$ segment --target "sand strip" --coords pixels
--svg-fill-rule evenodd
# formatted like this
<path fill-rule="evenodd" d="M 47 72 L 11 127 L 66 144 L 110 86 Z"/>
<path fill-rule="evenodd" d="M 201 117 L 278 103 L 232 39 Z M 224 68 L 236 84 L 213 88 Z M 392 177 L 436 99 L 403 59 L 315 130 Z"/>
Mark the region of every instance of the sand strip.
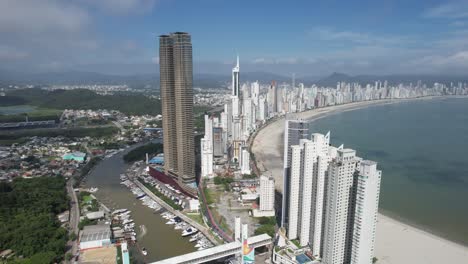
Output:
<path fill-rule="evenodd" d="M 376 256 L 379 260 L 378 263 L 387 264 L 403 264 L 407 263 L 416 264 L 457 264 L 468 263 L 468 247 L 457 244 L 401 222 L 386 216 L 379 214 L 376 239 Z M 275 183 L 277 190 L 282 191 L 283 138 L 284 128 L 284 118 L 280 118 L 262 128 L 256 135 L 252 143 L 252 151 L 255 156 L 259 170 L 272 175 L 275 179 Z M 349 111 L 374 105 L 405 102 L 410 100 L 380 100 L 378 101 L 367 101 L 316 109 L 296 114 L 296 117 L 312 121 L 334 113 Z M 431 97 L 411 100 L 426 100 L 431 99 Z M 333 138 L 333 130 L 331 134 Z"/>

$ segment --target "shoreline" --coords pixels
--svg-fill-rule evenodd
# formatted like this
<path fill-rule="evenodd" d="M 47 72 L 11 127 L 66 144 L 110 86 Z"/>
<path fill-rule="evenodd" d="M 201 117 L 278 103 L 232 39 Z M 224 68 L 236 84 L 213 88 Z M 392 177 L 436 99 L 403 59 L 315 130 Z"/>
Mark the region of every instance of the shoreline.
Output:
<path fill-rule="evenodd" d="M 468 247 L 464 244 L 453 241 L 424 227 L 419 226 L 406 219 L 379 210 L 375 248 L 375 254 L 378 259 L 378 263 L 390 264 L 405 263 L 426 264 L 435 263 L 462 263 L 468 259 Z M 270 173 L 275 179 L 275 188 L 282 193 L 282 162 L 274 162 L 282 159 L 284 125 L 285 115 L 260 128 L 252 139 L 251 150 L 255 156 L 257 167 L 261 173 Z M 361 109 L 367 107 L 424 100 L 441 100 L 453 98 L 468 98 L 453 96 L 431 96 L 407 99 L 395 99 L 366 101 L 325 107 L 292 114 L 296 118 L 302 119 L 311 123 L 316 120 L 335 114 Z"/>

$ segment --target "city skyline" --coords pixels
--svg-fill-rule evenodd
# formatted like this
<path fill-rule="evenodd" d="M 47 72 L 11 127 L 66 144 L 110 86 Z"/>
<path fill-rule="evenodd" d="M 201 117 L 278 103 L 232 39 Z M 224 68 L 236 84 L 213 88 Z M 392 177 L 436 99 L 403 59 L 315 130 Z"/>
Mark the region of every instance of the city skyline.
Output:
<path fill-rule="evenodd" d="M 335 71 L 354 74 L 437 73 L 465 73 L 468 68 L 467 59 L 466 35 L 468 2 L 464 1 L 415 1 L 408 5 L 405 1 L 387 1 L 384 5 L 370 1 L 355 1 L 348 3 L 323 1 L 297 2 L 293 5 L 281 2 L 274 3 L 261 1 L 226 7 L 215 1 L 204 1 L 193 3 L 182 1 L 125 0 L 117 1 L 95 1 L 82 0 L 71 3 L 61 0 L 32 1 L 28 0 L 9 1 L 0 2 L 0 36 L 0 59 L 3 68 L 27 71 L 48 71 L 81 70 L 120 74 L 152 73 L 159 62 L 153 39 L 164 32 L 182 30 L 192 33 L 196 37 L 192 40 L 197 51 L 194 55 L 195 73 L 224 73 L 231 67 L 233 54 L 239 54 L 243 61 L 244 72 L 255 70 L 278 73 L 283 72 L 291 73 L 296 72 L 298 76 L 323 76 Z M 183 14 L 180 19 L 168 25 L 163 21 L 176 12 Z"/>

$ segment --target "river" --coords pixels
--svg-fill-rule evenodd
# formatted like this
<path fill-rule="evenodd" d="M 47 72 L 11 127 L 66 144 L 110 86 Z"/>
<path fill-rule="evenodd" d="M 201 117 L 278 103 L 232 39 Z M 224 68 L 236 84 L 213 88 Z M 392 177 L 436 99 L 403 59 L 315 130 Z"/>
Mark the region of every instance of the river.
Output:
<path fill-rule="evenodd" d="M 124 162 L 122 158 L 124 154 L 142 144 L 132 146 L 124 151 L 102 161 L 96 166 L 88 176 L 86 180 L 86 186 L 91 187 L 98 187 L 99 189 L 95 195 L 100 201 L 111 209 L 126 208 L 132 211 L 131 215 L 134 220 L 137 234 L 138 246 L 147 248 L 148 256 L 144 256 L 135 248 L 131 249 L 134 262 L 139 263 L 146 263 L 163 259 L 195 251 L 193 244 L 188 241 L 188 238 L 182 238 L 179 230 L 174 230 L 172 225 L 165 225 L 167 220 L 163 218 L 158 214 L 153 213 L 153 210 L 145 206 L 138 200 L 135 197 L 128 188 L 120 184 L 120 180 L 119 175 L 123 173 L 128 169 L 129 165 Z M 146 234 L 140 239 L 140 225 L 144 225 L 147 230 Z"/>

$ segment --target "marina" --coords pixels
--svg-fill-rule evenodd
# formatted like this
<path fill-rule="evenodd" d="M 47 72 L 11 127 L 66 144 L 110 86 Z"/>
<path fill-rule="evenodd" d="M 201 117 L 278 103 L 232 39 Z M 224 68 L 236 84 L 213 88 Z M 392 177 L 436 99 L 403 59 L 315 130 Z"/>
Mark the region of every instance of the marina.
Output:
<path fill-rule="evenodd" d="M 99 188 L 94 195 L 113 212 L 118 210 L 125 215 L 127 210 L 129 216 L 127 220 L 134 220 L 127 223 L 127 233 L 124 233 L 125 226 L 122 226 L 122 235 L 129 237 L 131 242 L 132 236 L 136 242 L 129 243 L 129 251 L 131 252 L 133 263 L 146 263 L 163 259 L 195 251 L 197 250 L 193 242 L 189 242 L 189 238 L 185 238 L 181 236 L 181 230 L 175 230 L 174 226 L 166 225 L 167 220 L 160 215 L 166 210 L 157 209 L 161 206 L 147 200 L 148 206 L 144 204 L 148 196 L 139 201 L 129 187 L 125 186 L 120 177 L 131 167 L 123 161 L 122 156 L 128 151 L 138 146 L 137 144 L 102 161 L 96 166 L 86 179 L 86 186 L 90 187 Z M 142 250 L 143 246 L 146 250 L 148 255 L 143 255 Z"/>

